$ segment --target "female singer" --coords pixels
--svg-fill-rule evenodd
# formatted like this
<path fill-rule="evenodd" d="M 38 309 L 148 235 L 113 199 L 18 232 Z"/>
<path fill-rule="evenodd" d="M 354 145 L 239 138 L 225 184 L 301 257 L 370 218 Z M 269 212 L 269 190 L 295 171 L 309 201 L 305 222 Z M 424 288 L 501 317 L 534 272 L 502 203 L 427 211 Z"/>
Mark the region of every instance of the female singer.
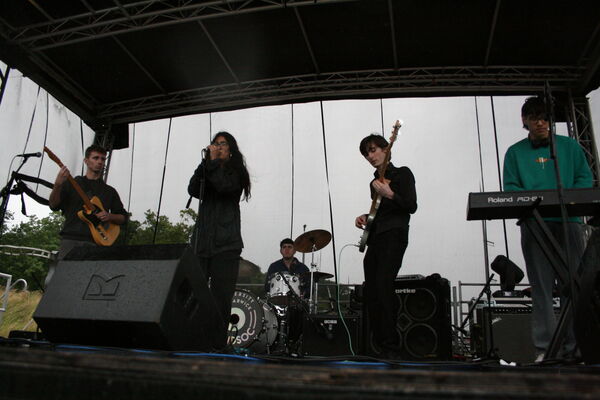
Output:
<path fill-rule="evenodd" d="M 238 275 L 239 260 L 243 244 L 241 234 L 239 201 L 243 197 L 247 201 L 250 197 L 251 185 L 248 171 L 242 154 L 234 137 L 229 132 L 218 132 L 208 147 L 203 160 L 194 173 L 189 182 L 188 191 L 190 195 L 201 199 L 201 203 L 191 243 L 199 259 L 202 269 L 210 283 L 210 289 L 223 320 L 222 329 L 214 345 L 217 349 L 225 347 L 232 300 Z"/>

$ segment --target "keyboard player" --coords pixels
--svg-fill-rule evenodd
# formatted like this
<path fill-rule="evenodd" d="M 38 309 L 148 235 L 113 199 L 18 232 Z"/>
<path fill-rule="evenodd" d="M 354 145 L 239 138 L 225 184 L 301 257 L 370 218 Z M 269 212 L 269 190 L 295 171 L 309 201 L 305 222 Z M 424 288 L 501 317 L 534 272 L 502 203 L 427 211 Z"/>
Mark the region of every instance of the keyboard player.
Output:
<path fill-rule="evenodd" d="M 550 157 L 549 136 L 549 126 L 544 100 L 540 97 L 530 97 L 523 104 L 521 114 L 523 125 L 528 132 L 528 137 L 512 145 L 505 154 L 503 174 L 504 191 L 556 189 L 556 176 L 553 161 Z M 556 326 L 556 319 L 553 308 L 552 290 L 557 277 L 545 255 L 526 226 L 535 223 L 530 218 L 521 224 L 521 244 L 529 281 L 532 288 L 532 330 L 533 342 L 537 350 L 536 361 L 542 361 Z M 556 136 L 556 148 L 562 184 L 565 189 L 576 188 L 588 188 L 592 186 L 592 174 L 579 144 L 574 140 L 565 136 Z M 580 218 L 573 217 L 568 220 L 569 250 L 572 265 L 578 265 L 584 250 L 584 245 Z M 560 245 L 564 247 L 561 218 L 545 218 L 546 224 Z M 563 357 L 573 357 L 575 350 L 575 340 L 572 325 L 564 343 Z"/>

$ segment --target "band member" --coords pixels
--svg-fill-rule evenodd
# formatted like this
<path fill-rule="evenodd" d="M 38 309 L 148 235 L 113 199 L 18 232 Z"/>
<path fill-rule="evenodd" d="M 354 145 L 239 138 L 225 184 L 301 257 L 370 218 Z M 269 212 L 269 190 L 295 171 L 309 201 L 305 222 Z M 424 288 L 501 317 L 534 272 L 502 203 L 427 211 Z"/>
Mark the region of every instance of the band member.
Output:
<path fill-rule="evenodd" d="M 202 196 L 202 201 L 192 236 L 191 243 L 199 258 L 201 267 L 210 283 L 210 289 L 215 300 L 223 321 L 215 347 L 220 348 L 225 347 L 232 300 L 238 274 L 240 256 L 243 246 L 241 231 L 239 202 L 242 197 L 246 200 L 250 199 L 251 187 L 249 175 L 243 156 L 234 137 L 229 132 L 218 132 L 208 147 L 205 158 L 195 171 L 189 182 L 188 191 L 191 196 L 197 197 Z M 204 181 L 204 192 L 200 193 L 201 181 Z"/>
<path fill-rule="evenodd" d="M 77 216 L 77 212 L 83 209 L 83 200 L 67 179 L 70 173 L 67 167 L 63 166 L 59 171 L 49 198 L 49 206 L 54 211 L 61 210 L 65 217 L 65 221 L 60 233 L 61 239 L 58 256 L 58 260 L 63 259 L 75 246 L 95 246 L 89 226 Z M 95 214 L 101 221 L 121 225 L 127 221 L 128 214 L 124 207 L 116 190 L 104 182 L 102 178 L 106 160 L 107 151 L 99 145 L 92 145 L 86 149 L 84 161 L 86 168 L 85 176 L 78 176 L 74 178 L 79 185 L 89 198 L 97 196 L 106 210 Z M 48 283 L 54 271 L 52 265 L 45 282 Z"/>
<path fill-rule="evenodd" d="M 396 320 L 398 305 L 398 300 L 394 290 L 394 281 L 402 264 L 403 257 L 408 244 L 408 239 L 410 215 L 417 210 L 417 202 L 414 176 L 408 167 L 394 167 L 390 162 L 387 168 L 384 182 L 379 182 L 379 169 L 385 161 L 388 142 L 383 136 L 372 134 L 362 140 L 359 147 L 361 153 L 376 170 L 370 185 L 371 197 L 382 196 L 382 201 L 372 224 L 367 244 L 368 248 L 363 261 L 365 281 L 365 297 L 374 343 L 381 348 L 382 352 L 389 354 L 400 347 L 399 336 L 396 330 Z M 356 217 L 355 226 L 362 229 L 366 226 L 368 215 L 364 214 Z"/>
<path fill-rule="evenodd" d="M 265 290 L 268 295 L 270 289 L 269 281 L 274 277 L 277 272 L 285 272 L 299 276 L 304 273 L 309 273 L 309 269 L 306 265 L 302 263 L 294 256 L 296 252 L 294 245 L 294 240 L 287 238 L 280 241 L 280 252 L 283 258 L 274 262 L 270 265 L 266 275 Z M 308 299 L 310 288 L 306 285 L 302 285 L 302 296 Z"/>
<path fill-rule="evenodd" d="M 523 124 L 528 133 L 526 138 L 512 145 L 505 154 L 503 172 L 504 190 L 508 191 L 556 189 L 555 163 L 551 158 L 549 143 L 549 125 L 544 100 L 539 97 L 530 97 L 523 104 L 521 114 Z M 532 235 L 530 229 L 535 229 L 533 219 L 529 219 L 521 223 L 521 245 L 529 281 L 532 287 L 532 330 L 533 342 L 537 350 L 537 361 L 542 361 L 556 326 L 556 320 L 553 308 L 553 288 L 557 277 L 547 258 Z M 588 188 L 592 186 L 592 175 L 582 150 L 577 142 L 565 136 L 556 136 L 556 149 L 562 183 L 564 188 Z M 578 266 L 584 250 L 581 221 L 579 218 L 569 218 L 567 225 L 570 246 L 569 251 L 572 265 Z M 546 224 L 559 243 L 564 247 L 561 218 L 545 218 Z M 576 347 L 572 326 L 564 346 L 565 356 L 570 356 Z"/>

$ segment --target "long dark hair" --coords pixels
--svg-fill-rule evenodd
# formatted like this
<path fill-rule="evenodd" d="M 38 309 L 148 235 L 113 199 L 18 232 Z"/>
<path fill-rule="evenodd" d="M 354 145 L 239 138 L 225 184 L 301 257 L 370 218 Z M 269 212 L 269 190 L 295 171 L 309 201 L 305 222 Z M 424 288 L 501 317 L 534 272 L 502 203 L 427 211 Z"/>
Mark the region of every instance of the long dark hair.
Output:
<path fill-rule="evenodd" d="M 227 141 L 231 157 L 226 164 L 228 167 L 232 168 L 238 172 L 243 190 L 244 196 L 244 200 L 248 200 L 251 196 L 251 186 L 249 174 L 245 162 L 244 156 L 240 151 L 236 139 L 231 134 L 225 131 L 221 131 L 214 135 L 211 144 L 215 144 L 217 137 L 222 137 Z"/>

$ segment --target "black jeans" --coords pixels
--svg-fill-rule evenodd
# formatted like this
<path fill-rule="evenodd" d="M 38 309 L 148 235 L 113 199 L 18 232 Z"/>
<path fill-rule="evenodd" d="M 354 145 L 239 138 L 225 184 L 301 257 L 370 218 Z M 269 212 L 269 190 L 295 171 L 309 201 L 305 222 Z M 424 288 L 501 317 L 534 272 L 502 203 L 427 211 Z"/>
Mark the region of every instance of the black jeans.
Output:
<path fill-rule="evenodd" d="M 383 345 L 399 345 L 399 338 L 396 328 L 396 324 L 398 308 L 398 299 L 394 290 L 394 282 L 401 266 L 404 254 L 408 244 L 408 226 L 404 229 L 400 228 L 393 229 L 376 235 L 370 239 L 368 249 L 363 261 L 365 281 L 365 299 L 369 316 L 369 323 L 376 342 Z"/>
<path fill-rule="evenodd" d="M 200 265 L 208 281 L 210 278 L 210 290 L 223 321 L 220 331 L 213 346 L 217 349 L 221 349 L 225 347 L 227 339 L 227 331 L 231 313 L 231 307 L 233 295 L 235 291 L 239 268 L 239 262 L 241 250 L 235 250 L 216 254 L 211 257 L 199 257 Z"/>

